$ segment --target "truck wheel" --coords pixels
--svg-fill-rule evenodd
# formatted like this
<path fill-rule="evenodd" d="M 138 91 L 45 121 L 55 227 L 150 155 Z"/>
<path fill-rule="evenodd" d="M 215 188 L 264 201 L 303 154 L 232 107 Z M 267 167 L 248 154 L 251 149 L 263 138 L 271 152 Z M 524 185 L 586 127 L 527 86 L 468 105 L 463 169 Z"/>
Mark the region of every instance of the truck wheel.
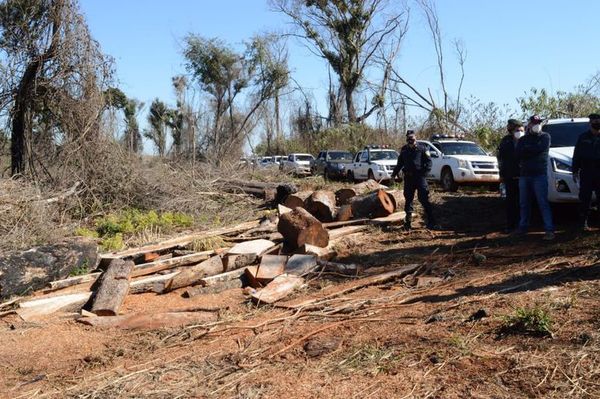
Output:
<path fill-rule="evenodd" d="M 458 187 L 454 179 L 451 169 L 447 168 L 446 168 L 442 171 L 441 178 L 441 184 L 444 191 L 448 191 L 453 192 L 457 191 Z"/>
<path fill-rule="evenodd" d="M 368 179 L 373 180 L 375 180 L 374 174 L 372 170 L 370 169 L 369 168 L 368 175 Z"/>
<path fill-rule="evenodd" d="M 356 181 L 354 177 L 354 175 L 352 171 L 348 171 L 347 174 L 347 178 L 349 182 L 351 182 L 355 183 Z"/>

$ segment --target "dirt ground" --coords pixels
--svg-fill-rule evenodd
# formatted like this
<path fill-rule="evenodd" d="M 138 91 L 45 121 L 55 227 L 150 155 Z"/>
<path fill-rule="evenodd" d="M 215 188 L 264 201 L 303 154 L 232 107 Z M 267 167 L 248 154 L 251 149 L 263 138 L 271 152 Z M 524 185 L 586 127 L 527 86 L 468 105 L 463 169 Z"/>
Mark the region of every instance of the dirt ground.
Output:
<path fill-rule="evenodd" d="M 176 292 L 161 296 L 150 294 L 128 296 L 122 312 L 155 312 L 202 306 L 216 309 L 219 321 L 185 328 L 147 331 L 101 330 L 79 324 L 66 314 L 42 322 L 26 323 L 11 315 L 0 319 L 0 394 L 7 398 L 111 398 L 115 397 L 182 398 L 516 398 L 600 398 L 600 230 L 580 236 L 569 230 L 576 213 L 568 207 L 556 210 L 559 229 L 557 240 L 549 244 L 541 240 L 542 232 L 533 232 L 523 239 L 500 234 L 504 214 L 501 201 L 494 193 L 462 192 L 456 194 L 436 193 L 434 199 L 443 230 L 433 232 L 418 228 L 407 233 L 398 227 L 370 228 L 366 234 L 350 236 L 339 246 L 339 261 L 365 265 L 367 275 L 418 262 L 432 279 L 430 286 L 412 276 L 359 290 L 299 309 L 251 304 L 239 289 L 187 299 Z M 320 274 L 285 303 L 318 297 L 327 286 L 351 286 L 355 279 Z M 548 331 L 540 331 L 540 320 L 524 327 L 510 321 L 522 309 L 538 309 L 545 318 Z"/>

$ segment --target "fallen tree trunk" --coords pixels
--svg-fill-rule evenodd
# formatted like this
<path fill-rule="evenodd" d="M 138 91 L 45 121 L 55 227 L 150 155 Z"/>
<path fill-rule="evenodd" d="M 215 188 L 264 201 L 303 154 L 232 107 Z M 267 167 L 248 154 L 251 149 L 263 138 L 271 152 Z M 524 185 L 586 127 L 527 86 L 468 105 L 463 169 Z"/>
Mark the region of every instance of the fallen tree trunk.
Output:
<path fill-rule="evenodd" d="M 197 265 L 182 270 L 170 279 L 163 282 L 160 282 L 155 285 L 155 292 L 162 294 L 181 288 L 198 284 L 205 276 L 210 276 L 223 273 L 224 271 L 223 263 L 221 257 L 217 255 Z"/>
<path fill-rule="evenodd" d="M 329 236 L 327 231 L 318 220 L 303 208 L 297 208 L 292 211 L 281 216 L 278 225 L 278 230 L 282 235 L 285 243 L 292 249 L 296 249 L 305 244 L 315 245 L 321 247 L 326 247 L 329 241 Z"/>
<path fill-rule="evenodd" d="M 98 288 L 92 300 L 91 312 L 99 316 L 112 316 L 117 315 L 120 308 L 129 290 L 129 282 L 134 265 L 132 261 L 126 261 L 115 259 L 110 264 L 106 271 L 100 276 Z"/>
<path fill-rule="evenodd" d="M 305 207 L 305 202 L 311 195 L 313 191 L 302 191 L 289 195 L 285 198 L 283 205 L 293 210 L 298 207 L 303 208 Z"/>
<path fill-rule="evenodd" d="M 384 190 L 381 189 L 366 195 L 356 197 L 351 200 L 352 214 L 354 218 L 375 218 L 388 216 L 394 212 L 395 206 L 390 197 Z"/>
<path fill-rule="evenodd" d="M 323 190 L 319 190 L 312 193 L 305 202 L 305 209 L 322 222 L 331 222 L 334 220 L 336 208 L 335 193 Z"/>
<path fill-rule="evenodd" d="M 348 188 L 343 188 L 339 190 L 335 193 L 337 204 L 339 206 L 345 205 L 349 204 L 352 198 L 358 196 L 380 189 L 387 189 L 387 186 L 382 185 L 374 180 L 367 180 L 367 181 L 360 183 Z"/>
<path fill-rule="evenodd" d="M 150 276 L 131 282 L 129 289 L 129 294 L 139 294 L 149 292 L 155 292 L 156 285 L 162 282 L 169 280 L 179 273 L 178 271 L 163 275 L 158 275 Z"/>
<path fill-rule="evenodd" d="M 262 303 L 271 304 L 280 300 L 287 296 L 304 283 L 304 279 L 298 276 L 285 274 L 283 274 L 277 277 L 263 288 L 250 294 L 253 300 L 258 303 Z"/>
<path fill-rule="evenodd" d="M 78 322 L 91 326 L 101 328 L 141 329 L 156 329 L 170 327 L 178 327 L 205 322 L 216 321 L 217 315 L 213 312 L 165 312 L 167 313 L 144 314 L 137 314 L 117 316 L 97 317 L 84 317 L 77 319 Z"/>

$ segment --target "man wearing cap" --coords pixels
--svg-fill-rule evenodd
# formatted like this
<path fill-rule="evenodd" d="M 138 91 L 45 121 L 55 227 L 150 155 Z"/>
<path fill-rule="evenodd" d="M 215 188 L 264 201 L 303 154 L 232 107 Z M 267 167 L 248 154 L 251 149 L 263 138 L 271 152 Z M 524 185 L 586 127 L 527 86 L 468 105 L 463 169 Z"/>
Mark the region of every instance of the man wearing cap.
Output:
<path fill-rule="evenodd" d="M 550 136 L 542 130 L 542 118 L 536 115 L 529 118 L 525 136 L 519 139 L 516 146 L 516 155 L 520 166 L 519 170 L 520 220 L 517 232 L 525 235 L 529 227 L 532 204 L 534 197 L 538 204 L 543 220 L 545 233 L 544 240 L 553 240 L 555 236 L 551 210 L 548 199 L 548 183 L 547 172 L 550 143 Z"/>
<path fill-rule="evenodd" d="M 427 220 L 427 228 L 432 229 L 440 229 L 435 223 L 432 206 L 429 200 L 429 192 L 426 177 L 431 170 L 432 166 L 432 161 L 427 151 L 416 143 L 416 134 L 410 129 L 407 133 L 407 144 L 401 148 L 396 167 L 395 167 L 391 177 L 393 181 L 399 174 L 402 170 L 404 177 L 405 219 L 404 227 L 408 230 L 411 229 L 414 196 L 416 190 L 418 199 L 424 208 Z"/>
<path fill-rule="evenodd" d="M 516 155 L 516 146 L 518 141 L 524 134 L 524 126 L 519 120 L 513 119 L 509 119 L 507 125 L 508 134 L 503 137 L 497 149 L 497 157 L 499 165 L 499 171 L 501 180 L 505 187 L 506 193 L 505 199 L 506 213 L 506 232 L 512 232 L 518 228 L 519 220 L 519 164 Z"/>
<path fill-rule="evenodd" d="M 590 210 L 592 192 L 595 191 L 597 200 L 600 200 L 600 113 L 594 113 L 589 115 L 590 129 L 579 137 L 574 150 L 572 169 L 574 181 L 580 185 L 579 194 L 579 198 L 581 202 L 580 215 L 580 228 L 585 231 L 589 230 L 588 223 L 588 218 Z"/>

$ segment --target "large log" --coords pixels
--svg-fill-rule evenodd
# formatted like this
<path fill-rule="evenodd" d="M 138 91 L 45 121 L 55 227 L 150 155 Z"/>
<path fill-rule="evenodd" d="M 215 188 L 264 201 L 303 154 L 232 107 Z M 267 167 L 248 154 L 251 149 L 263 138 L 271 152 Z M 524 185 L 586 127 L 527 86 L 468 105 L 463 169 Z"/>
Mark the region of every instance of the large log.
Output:
<path fill-rule="evenodd" d="M 293 275 L 282 274 L 269 283 L 268 285 L 261 289 L 252 293 L 251 298 L 258 303 L 265 303 L 270 304 L 286 297 L 287 296 L 304 283 L 304 279 L 301 277 Z"/>
<path fill-rule="evenodd" d="M 283 205 L 293 210 L 298 207 L 303 208 L 305 207 L 305 202 L 311 195 L 313 191 L 301 191 L 296 193 L 288 195 L 284 201 Z"/>
<path fill-rule="evenodd" d="M 405 201 L 403 193 L 401 190 L 386 190 L 386 192 L 390 197 L 394 205 L 394 211 L 397 212 L 403 210 Z"/>
<path fill-rule="evenodd" d="M 60 311 L 79 311 L 84 304 L 88 301 L 92 293 L 90 292 L 83 292 L 64 295 L 44 297 L 35 299 L 28 301 L 19 303 L 19 308 L 16 312 L 24 321 L 31 321 L 44 316 Z"/>
<path fill-rule="evenodd" d="M 332 192 L 324 190 L 319 190 L 312 193 L 305 202 L 305 209 L 322 222 L 332 222 L 335 216 L 336 206 L 335 194 Z"/>
<path fill-rule="evenodd" d="M 297 208 L 292 211 L 281 216 L 278 225 L 278 230 L 282 235 L 286 244 L 292 249 L 298 248 L 305 244 L 315 245 L 321 247 L 327 247 L 329 240 L 329 236 L 327 231 L 318 220 L 303 208 Z"/>
<path fill-rule="evenodd" d="M 351 200 L 352 212 L 354 218 L 375 218 L 388 216 L 394 212 L 394 203 L 388 194 L 384 190 L 380 189 L 368 194 L 361 196 L 355 197 Z"/>
<path fill-rule="evenodd" d="M 236 270 L 230 271 L 220 274 L 203 278 L 197 286 L 191 287 L 186 290 L 183 295 L 184 297 L 191 298 L 202 294 L 213 293 L 218 293 L 229 289 L 242 287 L 242 281 L 241 277 L 245 273 L 245 269 L 238 269 Z"/>
<path fill-rule="evenodd" d="M 250 254 L 236 254 L 228 255 L 224 256 L 223 261 L 224 266 L 225 270 L 230 271 L 240 269 L 252 264 L 256 262 L 258 258 L 257 254 L 252 253 Z"/>
<path fill-rule="evenodd" d="M 205 277 L 220 274 L 224 272 L 224 267 L 221 257 L 217 255 L 197 265 L 189 267 L 181 271 L 170 279 L 155 285 L 155 291 L 158 293 L 166 293 L 181 288 L 198 284 Z"/>
<path fill-rule="evenodd" d="M 110 264 L 106 271 L 100 277 L 98 287 L 92 301 L 91 312 L 99 316 L 112 316 L 117 315 L 120 308 L 129 290 L 129 282 L 134 265 L 132 261 L 125 261 L 118 259 L 114 259 Z"/>
<path fill-rule="evenodd" d="M 337 205 L 340 206 L 348 204 L 353 197 L 358 196 L 380 189 L 387 189 L 387 186 L 382 185 L 374 180 L 367 180 L 367 181 L 354 185 L 350 187 L 340 189 L 335 193 L 336 197 Z"/>
<path fill-rule="evenodd" d="M 179 273 L 179 271 L 174 272 L 162 275 L 154 275 L 142 278 L 135 281 L 130 282 L 129 294 L 139 294 L 149 292 L 155 292 L 156 285 L 168 280 L 169 280 Z"/>

